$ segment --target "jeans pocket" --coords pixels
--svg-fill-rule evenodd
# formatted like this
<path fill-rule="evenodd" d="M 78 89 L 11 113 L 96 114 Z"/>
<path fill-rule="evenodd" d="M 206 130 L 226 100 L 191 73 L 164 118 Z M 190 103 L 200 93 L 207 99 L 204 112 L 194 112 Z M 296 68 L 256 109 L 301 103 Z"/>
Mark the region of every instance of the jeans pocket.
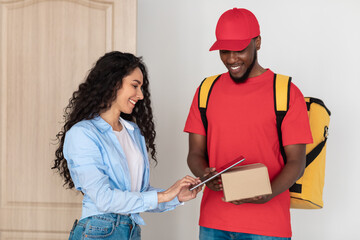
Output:
<path fill-rule="evenodd" d="M 131 239 L 134 240 L 140 240 L 141 238 L 141 230 L 140 226 L 136 225 L 133 230 L 132 237 Z"/>
<path fill-rule="evenodd" d="M 113 234 L 115 227 L 115 225 L 114 220 L 110 219 L 93 217 L 87 222 L 86 227 L 84 233 L 85 239 L 98 238 L 105 238 Z"/>

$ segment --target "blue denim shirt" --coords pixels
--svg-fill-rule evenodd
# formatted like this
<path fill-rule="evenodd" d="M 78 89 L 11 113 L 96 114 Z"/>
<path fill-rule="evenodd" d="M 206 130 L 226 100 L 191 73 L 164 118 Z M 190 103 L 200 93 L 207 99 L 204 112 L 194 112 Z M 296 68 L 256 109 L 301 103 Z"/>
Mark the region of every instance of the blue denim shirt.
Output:
<path fill-rule="evenodd" d="M 130 216 L 138 225 L 145 225 L 144 221 L 139 214 L 141 212 L 161 212 L 173 209 L 180 204 L 177 198 L 169 202 L 158 204 L 157 192 L 164 190 L 151 187 L 149 183 L 149 163 L 147 151 L 144 138 L 141 134 L 138 126 L 134 123 L 121 119 L 122 124 L 142 153 L 144 161 L 144 172 L 141 190 L 140 192 L 130 192 L 131 187 L 130 176 L 127 160 L 124 152 L 110 125 L 99 116 L 93 119 L 80 121 L 76 124 L 66 133 L 63 151 L 73 181 L 76 189 L 84 193 L 82 211 L 82 219 L 89 216 L 107 213 L 130 214 Z"/>

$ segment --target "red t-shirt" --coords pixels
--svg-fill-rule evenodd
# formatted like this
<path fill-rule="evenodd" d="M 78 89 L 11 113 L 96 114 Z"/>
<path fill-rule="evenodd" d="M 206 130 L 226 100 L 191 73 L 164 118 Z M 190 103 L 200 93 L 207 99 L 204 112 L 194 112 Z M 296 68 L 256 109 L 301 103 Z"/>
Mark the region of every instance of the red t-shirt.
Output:
<path fill-rule="evenodd" d="M 282 169 L 284 164 L 280 151 L 276 125 L 273 91 L 273 82 L 274 74 L 270 69 L 261 75 L 248 79 L 245 83 L 235 84 L 227 72 L 223 74 L 214 85 L 209 99 L 207 111 L 208 126 L 207 145 L 210 167 L 219 167 L 241 155 L 247 159 L 241 164 L 264 163 L 268 168 L 270 180 L 277 176 Z M 236 205 L 222 201 L 223 192 L 216 192 L 205 188 L 201 204 L 200 221 L 200 226 L 228 231 L 279 237 L 291 237 L 290 213 L 289 209 L 290 203 L 289 192 L 286 191 L 264 204 L 248 204 Z M 282 132 L 284 145 L 312 143 L 312 139 L 305 101 L 301 92 L 295 85 L 291 83 L 289 109 L 282 123 Z M 184 131 L 197 134 L 206 135 L 198 107 L 198 88 L 189 112 Z"/>

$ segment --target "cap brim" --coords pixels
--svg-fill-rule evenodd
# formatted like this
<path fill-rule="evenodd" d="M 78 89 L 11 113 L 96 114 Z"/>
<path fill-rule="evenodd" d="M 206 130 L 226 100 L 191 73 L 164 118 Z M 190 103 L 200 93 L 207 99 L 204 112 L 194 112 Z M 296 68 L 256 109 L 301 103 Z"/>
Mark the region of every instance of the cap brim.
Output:
<path fill-rule="evenodd" d="M 251 40 L 252 39 L 247 39 L 245 40 L 217 40 L 212 46 L 209 50 L 209 51 L 218 50 L 224 50 L 235 51 L 239 51 L 243 50 L 250 44 Z"/>

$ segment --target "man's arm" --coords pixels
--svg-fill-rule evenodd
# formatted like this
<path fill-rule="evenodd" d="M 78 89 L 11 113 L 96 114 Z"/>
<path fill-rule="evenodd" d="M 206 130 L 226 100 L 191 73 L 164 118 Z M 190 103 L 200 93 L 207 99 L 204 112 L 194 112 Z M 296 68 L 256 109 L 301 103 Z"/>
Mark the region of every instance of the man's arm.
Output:
<path fill-rule="evenodd" d="M 287 157 L 287 161 L 284 167 L 280 173 L 275 177 L 271 183 L 272 191 L 271 195 L 262 196 L 238 201 L 231 202 L 235 204 L 250 203 L 265 203 L 269 201 L 274 197 L 280 194 L 290 188 L 303 174 L 305 169 L 306 159 L 306 144 L 296 144 L 294 145 L 289 145 L 284 147 L 286 156 Z"/>
<path fill-rule="evenodd" d="M 197 177 L 202 177 L 206 175 L 216 173 L 214 168 L 209 168 L 209 164 L 207 160 L 207 149 L 206 136 L 201 135 L 199 134 L 189 133 L 189 151 L 187 161 L 189 167 L 193 174 Z M 210 188 L 211 190 L 218 191 L 222 190 L 221 178 L 219 176 L 213 180 L 206 183 L 206 186 Z"/>
<path fill-rule="evenodd" d="M 306 144 L 296 144 L 294 145 L 289 145 L 284 147 L 285 153 L 287 158 L 287 162 L 282 170 L 279 175 L 274 178 L 271 184 L 273 193 L 272 192 L 272 197 L 276 196 L 288 189 L 303 175 L 305 169 L 306 161 Z"/>
<path fill-rule="evenodd" d="M 199 134 L 189 133 L 189 151 L 187 161 L 189 167 L 192 172 L 196 177 L 200 177 L 204 176 L 205 172 L 205 169 L 209 167 L 206 157 L 206 153 L 207 149 L 206 144 L 206 136 L 201 135 Z"/>

